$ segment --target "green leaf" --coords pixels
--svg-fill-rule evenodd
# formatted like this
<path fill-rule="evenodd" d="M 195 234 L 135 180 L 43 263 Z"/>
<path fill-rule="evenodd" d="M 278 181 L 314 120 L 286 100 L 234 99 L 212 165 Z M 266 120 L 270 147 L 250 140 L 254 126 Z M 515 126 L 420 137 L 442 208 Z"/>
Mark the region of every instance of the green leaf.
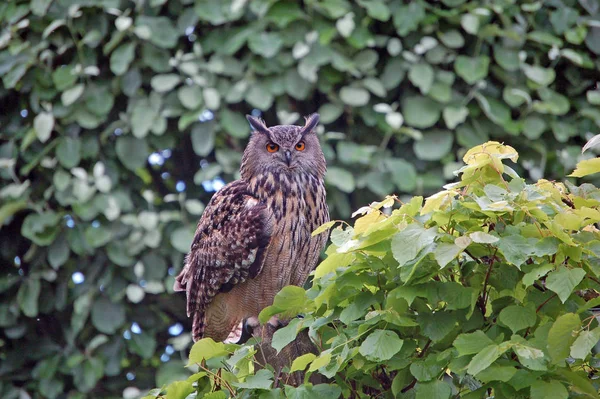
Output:
<path fill-rule="evenodd" d="M 416 392 L 415 397 L 417 399 L 429 399 L 433 398 L 440 399 L 446 399 L 450 398 L 452 394 L 452 390 L 450 385 L 444 381 L 435 380 L 437 381 L 425 382 L 418 382 L 415 387 Z"/>
<path fill-rule="evenodd" d="M 585 270 L 579 268 L 569 269 L 564 266 L 559 266 L 557 270 L 549 273 L 546 279 L 546 287 L 556 293 L 559 297 L 562 303 L 565 303 L 577 285 L 582 281 L 586 274 Z"/>
<path fill-rule="evenodd" d="M 528 79 L 529 79 L 538 84 L 543 86 L 547 86 L 551 84 L 555 80 L 556 76 L 554 69 L 548 69 L 537 66 L 532 66 L 524 64 L 521 67 Z"/>
<path fill-rule="evenodd" d="M 453 143 L 453 135 L 450 131 L 442 130 L 434 130 L 424 134 L 422 139 L 414 142 L 413 149 L 417 157 L 422 160 L 430 161 L 434 161 L 442 159 L 445 156 L 451 151 Z"/>
<path fill-rule="evenodd" d="M 461 17 L 461 25 L 466 32 L 475 35 L 478 33 L 480 24 L 479 19 L 476 15 L 468 13 L 467 14 L 463 14 Z"/>
<path fill-rule="evenodd" d="M 564 360 L 570 355 L 570 349 L 575 339 L 574 333 L 581 328 L 581 321 L 578 315 L 573 313 L 568 313 L 558 317 L 549 330 L 547 344 L 547 350 L 554 364 L 564 364 Z"/>
<path fill-rule="evenodd" d="M 336 187 L 340 190 L 344 192 L 349 193 L 353 192 L 355 188 L 355 184 L 354 177 L 350 172 L 344 169 L 337 167 L 329 167 L 325 178 L 328 185 Z"/>
<path fill-rule="evenodd" d="M 418 128 L 427 128 L 432 126 L 440 119 L 442 106 L 428 97 L 406 97 L 402 103 L 402 114 L 405 118 L 405 122 L 409 125 Z"/>
<path fill-rule="evenodd" d="M 185 399 L 190 393 L 194 392 L 194 388 L 191 382 L 185 381 L 175 381 L 167 386 L 167 390 L 166 399 Z"/>
<path fill-rule="evenodd" d="M 476 243 L 487 244 L 492 244 L 498 242 L 500 239 L 497 237 L 487 233 L 478 231 L 479 232 L 474 232 L 469 234 L 469 236 L 472 240 L 472 241 Z"/>
<path fill-rule="evenodd" d="M 359 349 L 360 354 L 366 357 L 367 359 L 375 361 L 383 361 L 391 359 L 392 357 L 401 350 L 403 344 L 403 340 L 401 340 L 395 332 L 388 330 L 376 330 L 370 334 L 360 346 Z"/>
<path fill-rule="evenodd" d="M 519 267 L 525 262 L 533 250 L 533 247 L 526 238 L 520 235 L 512 235 L 505 237 L 501 237 L 498 243 L 498 247 L 504 255 L 507 261 L 516 266 Z"/>
<path fill-rule="evenodd" d="M 144 98 L 136 102 L 132 110 L 131 119 L 131 128 L 134 136 L 139 139 L 146 137 L 150 131 L 155 122 L 156 113 L 148 99 Z"/>
<path fill-rule="evenodd" d="M 203 101 L 202 96 L 202 92 L 200 88 L 195 86 L 190 86 L 186 85 L 179 88 L 178 93 L 178 98 L 182 105 L 188 109 L 193 110 L 197 109 L 201 105 Z"/>
<path fill-rule="evenodd" d="M 85 233 L 85 238 L 89 245 L 93 248 L 97 248 L 105 245 L 110 242 L 113 237 L 111 230 L 103 226 L 94 227 L 90 225 L 86 228 Z"/>
<path fill-rule="evenodd" d="M 318 111 L 320 115 L 320 119 L 321 123 L 326 124 L 331 123 L 337 120 L 342 114 L 344 110 L 343 106 L 336 104 L 330 103 L 326 103 L 321 106 Z"/>
<path fill-rule="evenodd" d="M 580 359 L 585 360 L 588 356 L 592 354 L 592 350 L 600 340 L 600 326 L 590 331 L 582 331 L 572 345 L 570 349 L 570 356 L 575 359 Z"/>
<path fill-rule="evenodd" d="M 58 91 L 63 91 L 74 85 L 78 78 L 74 68 L 70 65 L 63 65 L 55 70 L 52 74 L 52 79 L 55 86 Z"/>
<path fill-rule="evenodd" d="M 591 90 L 586 92 L 586 98 L 589 103 L 595 105 L 600 105 L 600 90 Z"/>
<path fill-rule="evenodd" d="M 544 119 L 539 117 L 530 115 L 524 120 L 523 129 L 523 133 L 527 138 L 531 140 L 535 140 L 539 138 L 547 128 L 547 125 Z"/>
<path fill-rule="evenodd" d="M 459 55 L 456 59 L 454 65 L 454 69 L 459 76 L 466 82 L 471 85 L 487 77 L 490 60 L 488 56 L 470 57 Z"/>
<path fill-rule="evenodd" d="M 462 252 L 464 248 L 462 248 L 453 243 L 439 243 L 436 247 L 434 252 L 434 256 L 440 267 L 443 268 L 454 259 Z"/>
<path fill-rule="evenodd" d="M 439 34 L 439 38 L 444 45 L 449 48 L 455 49 L 463 47 L 465 43 L 465 41 L 463 37 L 459 31 L 455 29 L 451 29 L 446 31 Z"/>
<path fill-rule="evenodd" d="M 157 92 L 162 93 L 170 91 L 174 89 L 181 81 L 181 77 L 176 74 L 163 74 L 159 75 L 155 75 L 151 80 L 151 85 L 153 89 Z"/>
<path fill-rule="evenodd" d="M 278 353 L 286 346 L 292 342 L 297 336 L 301 326 L 303 320 L 295 318 L 289 322 L 287 326 L 277 329 L 273 335 L 271 345 Z"/>
<path fill-rule="evenodd" d="M 149 149 L 145 140 L 129 136 L 122 136 L 117 138 L 116 145 L 116 151 L 118 158 L 123 164 L 127 168 L 133 171 L 144 166 L 146 164 L 149 153 Z"/>
<path fill-rule="evenodd" d="M 200 123 L 194 124 L 190 134 L 193 149 L 196 154 L 200 156 L 207 156 L 212 151 L 214 147 L 215 135 L 215 127 L 214 123 L 208 122 L 202 122 Z"/>
<path fill-rule="evenodd" d="M 131 340 L 129 340 L 128 344 L 130 351 L 137 354 L 144 359 L 150 359 L 154 354 L 156 349 L 157 343 L 154 337 L 146 332 L 143 332 L 139 334 L 132 334 Z"/>
<path fill-rule="evenodd" d="M 266 32 L 262 32 L 260 33 L 251 35 L 248 40 L 248 46 L 251 51 L 266 58 L 271 58 L 275 56 L 279 51 L 283 43 L 283 41 L 279 34 Z"/>
<path fill-rule="evenodd" d="M 569 111 L 570 107 L 570 103 L 568 98 L 550 89 L 545 87 L 538 88 L 538 93 L 542 101 L 534 101 L 533 105 L 533 109 L 540 113 L 544 114 L 563 115 Z"/>
<path fill-rule="evenodd" d="M 420 22 L 424 19 L 426 15 L 424 7 L 418 2 L 411 2 L 407 5 L 404 5 L 397 7 L 393 14 L 393 22 L 399 36 L 403 37 L 417 28 Z"/>
<path fill-rule="evenodd" d="M 271 316 L 278 314 L 291 317 L 301 313 L 306 310 L 307 300 L 306 291 L 300 287 L 288 285 L 284 287 L 281 291 L 276 294 L 272 305 L 262 310 L 259 315 L 259 321 L 262 323 L 266 323 Z"/>
<path fill-rule="evenodd" d="M 501 102 L 491 97 L 487 97 L 476 92 L 475 96 L 480 106 L 486 115 L 490 120 L 496 124 L 503 126 L 507 124 L 511 121 L 510 109 Z"/>
<path fill-rule="evenodd" d="M 434 70 L 429 64 L 425 63 L 418 63 L 412 65 L 408 75 L 410 81 L 418 88 L 419 88 L 422 94 L 427 94 L 431 88 L 434 80 Z"/>
<path fill-rule="evenodd" d="M 61 94 L 61 100 L 64 106 L 69 106 L 79 99 L 83 93 L 85 88 L 84 84 L 78 84 L 68 89 Z"/>
<path fill-rule="evenodd" d="M 196 342 L 192 347 L 190 351 L 188 363 L 186 367 L 190 366 L 197 363 L 200 364 L 204 360 L 208 360 L 216 357 L 220 357 L 228 354 L 230 352 L 225 348 L 225 344 L 221 342 L 216 342 L 211 338 L 203 338 Z"/>
<path fill-rule="evenodd" d="M 323 352 L 312 362 L 309 368 L 308 372 L 312 372 L 317 370 L 328 365 L 330 363 L 331 359 L 332 356 L 330 352 Z"/>
<path fill-rule="evenodd" d="M 444 312 L 440 311 L 435 313 L 420 313 L 417 318 L 417 321 L 421 327 L 423 335 L 435 342 L 443 340 L 449 333 L 453 331 L 458 321 L 455 315 L 449 312 Z"/>
<path fill-rule="evenodd" d="M 339 398 L 341 394 L 341 389 L 337 385 L 321 384 L 313 385 L 309 383 L 309 384 L 300 385 L 297 389 L 290 385 L 285 385 L 285 398 L 292 399 L 324 399 Z M 282 399 L 284 396 L 275 396 L 274 399 Z M 271 398 L 265 397 L 265 399 L 269 399 Z"/>
<path fill-rule="evenodd" d="M 387 5 L 383 1 L 377 0 L 370 0 L 368 1 L 359 1 L 359 3 L 362 7 L 366 8 L 368 15 L 373 18 L 384 22 L 389 20 L 391 13 Z"/>
<path fill-rule="evenodd" d="M 506 350 L 501 350 L 499 346 L 495 344 L 492 344 L 483 349 L 475 355 L 468 365 L 467 370 L 468 373 L 474 376 L 486 369 L 500 357 Z"/>
<path fill-rule="evenodd" d="M 42 112 L 35 117 L 33 123 L 34 128 L 36 135 L 40 142 L 45 143 L 50 137 L 52 131 L 54 127 L 55 120 L 53 114 L 48 112 Z"/>
<path fill-rule="evenodd" d="M 522 281 L 526 288 L 533 285 L 535 281 L 544 276 L 549 272 L 554 269 L 554 265 L 549 263 L 538 267 L 533 268 L 533 269 L 524 275 Z"/>
<path fill-rule="evenodd" d="M 93 324 L 96 328 L 99 331 L 106 334 L 114 334 L 125 322 L 125 310 L 122 304 L 112 302 L 106 298 L 99 298 L 94 304 L 92 308 L 91 319 Z"/>
<path fill-rule="evenodd" d="M 488 346 L 493 345 L 493 341 L 482 331 L 477 331 L 467 334 L 461 334 L 454 340 L 453 345 L 457 350 L 460 357 L 461 356 L 475 354 L 480 352 Z"/>
<path fill-rule="evenodd" d="M 58 145 L 56 149 L 56 155 L 58 159 L 62 166 L 69 169 L 79 165 L 81 158 L 81 143 L 80 139 L 76 138 L 67 137 L 63 137 Z"/>
<path fill-rule="evenodd" d="M 171 48 L 175 47 L 178 41 L 179 34 L 173 25 L 172 21 L 166 17 L 159 17 L 139 16 L 136 20 L 136 28 L 146 26 L 149 30 L 150 35 L 148 40 L 155 45 L 161 48 Z"/>
<path fill-rule="evenodd" d="M 483 382 L 495 381 L 499 381 L 506 382 L 510 381 L 517 371 L 516 367 L 508 366 L 500 366 L 492 365 L 477 375 L 477 379 Z"/>
<path fill-rule="evenodd" d="M 60 219 L 60 215 L 50 211 L 40 214 L 36 213 L 32 213 L 26 216 L 21 227 L 21 233 L 24 237 L 29 239 L 38 245 L 43 246 L 51 245 L 59 231 L 59 227 L 58 224 Z"/>
<path fill-rule="evenodd" d="M 454 129 L 460 124 L 464 122 L 469 114 L 468 108 L 464 107 L 454 107 L 450 106 L 443 109 L 443 118 L 446 125 L 449 129 Z"/>
<path fill-rule="evenodd" d="M 504 325 L 511 329 L 514 334 L 528 327 L 534 326 L 537 320 L 537 316 L 534 310 L 530 308 L 516 305 L 512 305 L 503 309 L 498 316 L 500 322 Z"/>
<path fill-rule="evenodd" d="M 548 382 L 540 380 L 537 380 L 532 382 L 530 390 L 531 395 L 531 399 L 567 399 L 569 395 L 568 391 L 562 383 L 558 381 L 550 381 Z"/>
<path fill-rule="evenodd" d="M 557 34 L 561 35 L 568 29 L 577 22 L 579 16 L 579 12 L 575 9 L 566 6 L 558 8 L 554 12 L 550 13 L 550 21 L 554 29 Z"/>
<path fill-rule="evenodd" d="M 369 92 L 365 89 L 358 87 L 346 86 L 341 88 L 339 96 L 344 103 L 348 105 L 357 107 L 366 105 L 369 102 L 370 96 Z"/>
<path fill-rule="evenodd" d="M 273 371 L 262 369 L 257 371 L 255 375 L 251 375 L 246 378 L 245 382 L 233 382 L 230 384 L 238 388 L 255 389 L 270 389 L 273 383 Z"/>
<path fill-rule="evenodd" d="M 232 112 L 228 108 L 224 108 L 221 110 L 220 121 L 222 126 L 228 133 L 234 137 L 240 138 L 244 138 L 248 136 L 250 132 L 250 128 L 247 121 L 241 114 Z"/>
<path fill-rule="evenodd" d="M 110 59 L 110 69 L 115 75 L 119 76 L 125 74 L 128 70 L 131 63 L 134 59 L 135 55 L 135 42 L 129 42 L 121 45 L 112 52 Z"/>
<path fill-rule="evenodd" d="M 503 98 L 506 103 L 510 106 L 514 108 L 518 107 L 523 104 L 526 103 L 530 104 L 532 101 L 531 97 L 529 93 L 523 90 L 517 88 L 505 87 L 503 91 Z"/>
<path fill-rule="evenodd" d="M 391 242 L 392 254 L 401 267 L 415 258 L 422 249 L 433 243 L 434 240 L 437 236 L 437 228 L 426 229 L 418 224 L 411 224 L 400 232 L 394 235 Z"/>
<path fill-rule="evenodd" d="M 51 245 L 49 248 L 47 258 L 48 258 L 48 262 L 54 269 L 58 269 L 62 265 L 69 259 L 70 252 L 68 243 L 64 234 L 58 237 Z"/>
<path fill-rule="evenodd" d="M 172 231 L 170 238 L 170 241 L 173 247 L 177 250 L 182 253 L 189 253 L 195 232 L 195 229 L 188 227 L 180 227 Z"/>
<path fill-rule="evenodd" d="M 39 279 L 30 277 L 26 279 L 22 285 L 21 285 L 17 294 L 17 302 L 24 315 L 28 317 L 36 317 L 38 313 L 38 299 L 40 295 L 41 287 L 41 283 Z"/>

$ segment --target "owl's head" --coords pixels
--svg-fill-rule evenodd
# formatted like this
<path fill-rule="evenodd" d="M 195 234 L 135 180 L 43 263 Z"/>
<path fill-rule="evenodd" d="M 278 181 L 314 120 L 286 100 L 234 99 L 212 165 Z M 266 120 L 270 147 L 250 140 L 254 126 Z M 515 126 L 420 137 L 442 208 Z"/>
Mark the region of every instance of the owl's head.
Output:
<path fill-rule="evenodd" d="M 241 168 L 242 178 L 247 179 L 257 175 L 276 171 L 291 174 L 310 174 L 322 178 L 326 170 L 326 162 L 315 131 L 319 120 L 319 115 L 314 113 L 307 117 L 304 126 L 288 125 L 282 125 L 267 127 L 262 120 L 248 115 L 247 119 L 254 130 L 250 140 L 244 152 Z"/>

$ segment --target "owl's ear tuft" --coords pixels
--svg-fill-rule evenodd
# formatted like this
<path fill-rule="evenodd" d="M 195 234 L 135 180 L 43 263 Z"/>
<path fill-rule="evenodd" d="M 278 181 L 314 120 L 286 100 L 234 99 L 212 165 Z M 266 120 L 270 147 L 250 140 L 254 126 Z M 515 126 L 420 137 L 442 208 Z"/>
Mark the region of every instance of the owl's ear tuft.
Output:
<path fill-rule="evenodd" d="M 302 129 L 301 133 L 303 135 L 307 133 L 313 132 L 317 125 L 318 125 L 320 117 L 318 113 L 314 113 L 304 118 L 306 119 L 305 125 Z"/>
<path fill-rule="evenodd" d="M 246 119 L 247 119 L 251 126 L 255 131 L 269 135 L 269 131 L 263 120 L 250 115 L 246 115 Z"/>

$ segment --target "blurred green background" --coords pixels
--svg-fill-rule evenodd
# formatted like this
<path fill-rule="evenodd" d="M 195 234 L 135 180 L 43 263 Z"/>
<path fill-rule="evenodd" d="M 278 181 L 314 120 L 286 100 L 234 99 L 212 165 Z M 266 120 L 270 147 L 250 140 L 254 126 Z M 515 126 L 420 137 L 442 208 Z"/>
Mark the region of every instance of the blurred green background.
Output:
<path fill-rule="evenodd" d="M 235 178 L 250 129 L 243 115 L 262 116 L 269 125 L 303 123 L 303 116 L 316 111 L 321 114 L 320 137 L 328 164 L 327 185 L 332 217 L 348 219 L 353 210 L 393 192 L 403 197 L 432 194 L 452 178 L 465 149 L 491 139 L 505 142 L 518 149 L 525 169 L 518 172 L 529 179 L 560 179 L 573 170 L 585 142 L 600 127 L 600 4 L 599 0 L 485 1 L 307 0 L 303 1 L 247 0 L 7 0 L 0 8 L 0 398 L 128 398 L 187 374 L 182 366 L 191 342 L 183 295 L 172 294 L 173 277 L 180 269 L 197 221 L 213 192 Z"/>

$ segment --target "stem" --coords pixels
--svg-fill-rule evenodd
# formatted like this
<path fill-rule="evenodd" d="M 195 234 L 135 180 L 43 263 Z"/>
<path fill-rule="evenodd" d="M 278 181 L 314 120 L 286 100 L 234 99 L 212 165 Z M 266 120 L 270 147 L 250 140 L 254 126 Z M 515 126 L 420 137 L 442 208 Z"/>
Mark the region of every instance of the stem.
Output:
<path fill-rule="evenodd" d="M 464 249 L 464 252 L 471 257 L 474 261 L 475 259 L 476 263 L 480 264 L 482 263 L 480 259 L 474 256 L 466 249 Z"/>
<path fill-rule="evenodd" d="M 401 393 L 404 393 L 408 391 L 414 387 L 417 381 L 417 379 L 413 377 L 413 380 L 401 390 Z M 432 342 L 431 338 L 423 348 L 421 352 L 417 355 L 417 358 L 422 358 L 428 349 Z"/>
<path fill-rule="evenodd" d="M 487 304 L 488 298 L 489 296 L 487 292 L 486 293 L 489 278 L 496 258 L 496 254 L 498 249 L 497 247 L 493 254 L 484 280 L 484 283 L 482 292 L 480 309 L 485 318 L 485 311 Z"/>
<path fill-rule="evenodd" d="M 557 294 L 554 294 L 551 296 L 545 301 L 536 308 L 536 313 L 538 313 L 544 305 L 545 305 L 551 300 L 555 297 L 557 297 Z"/>
<path fill-rule="evenodd" d="M 586 277 L 587 277 L 593 281 L 600 285 L 600 281 L 597 279 L 591 276 L 587 275 Z"/>

